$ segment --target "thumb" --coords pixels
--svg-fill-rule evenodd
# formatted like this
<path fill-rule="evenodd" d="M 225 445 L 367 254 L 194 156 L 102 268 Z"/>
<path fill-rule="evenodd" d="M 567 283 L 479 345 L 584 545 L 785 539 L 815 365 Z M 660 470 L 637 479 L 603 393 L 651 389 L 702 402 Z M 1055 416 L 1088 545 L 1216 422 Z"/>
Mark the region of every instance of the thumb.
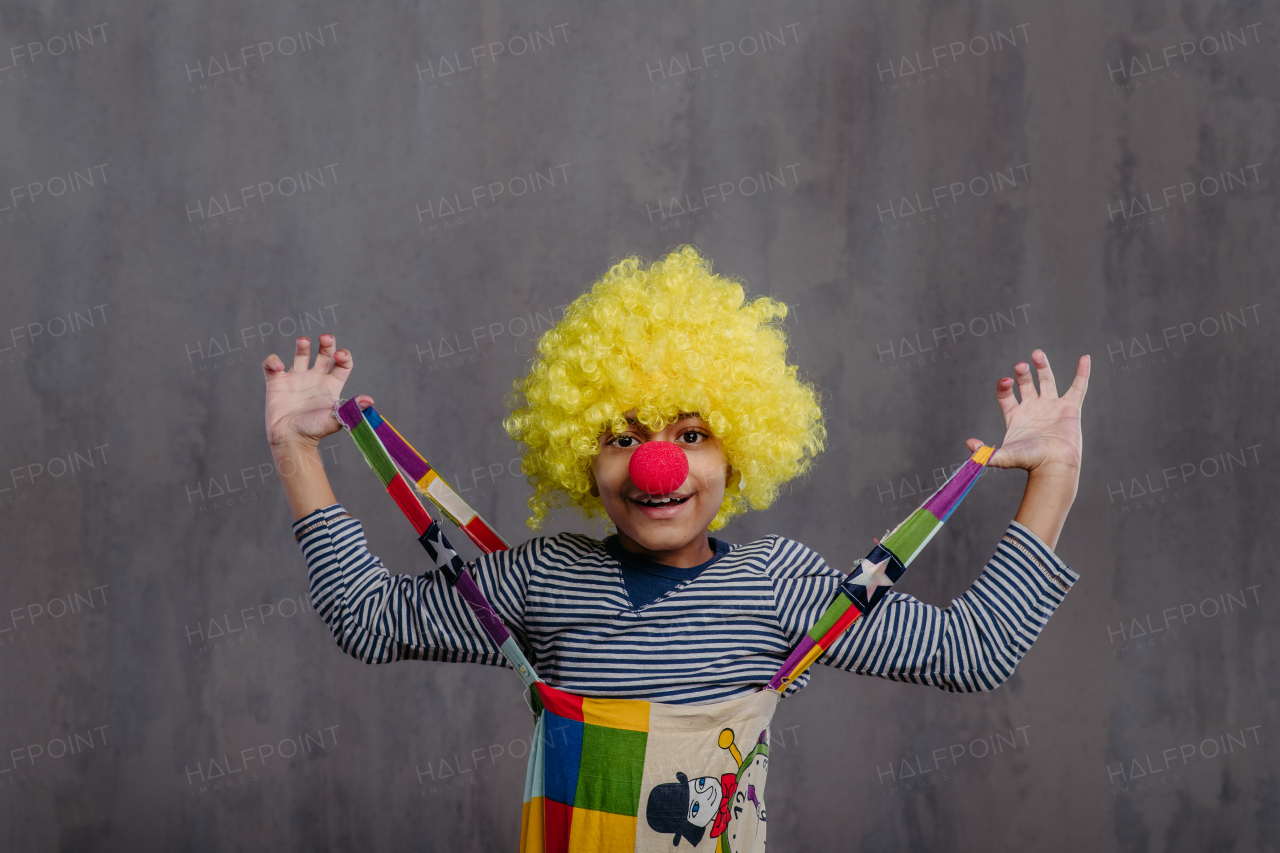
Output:
<path fill-rule="evenodd" d="M 359 395 L 356 399 L 359 406 L 362 410 L 366 409 L 374 405 L 374 399 L 366 395 Z"/>

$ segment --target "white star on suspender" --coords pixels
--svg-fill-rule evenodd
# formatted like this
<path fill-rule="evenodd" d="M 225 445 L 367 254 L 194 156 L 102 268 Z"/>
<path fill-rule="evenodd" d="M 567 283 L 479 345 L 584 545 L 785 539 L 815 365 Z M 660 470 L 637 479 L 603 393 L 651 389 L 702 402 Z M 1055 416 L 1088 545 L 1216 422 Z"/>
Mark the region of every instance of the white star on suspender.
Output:
<path fill-rule="evenodd" d="M 862 573 L 853 579 L 851 583 L 864 586 L 866 590 L 865 595 L 869 604 L 877 587 L 891 588 L 894 583 L 884 573 L 890 558 L 886 557 L 878 563 L 871 563 L 864 559 L 859 564 Z"/>

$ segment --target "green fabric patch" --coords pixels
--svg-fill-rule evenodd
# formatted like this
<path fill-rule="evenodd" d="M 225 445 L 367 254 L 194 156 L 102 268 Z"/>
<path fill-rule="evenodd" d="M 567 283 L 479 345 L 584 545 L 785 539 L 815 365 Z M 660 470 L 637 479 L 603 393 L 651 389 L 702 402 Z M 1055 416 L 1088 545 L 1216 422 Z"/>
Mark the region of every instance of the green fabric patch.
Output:
<path fill-rule="evenodd" d="M 580 766 L 574 803 L 575 807 L 628 816 L 638 816 L 640 796 L 648 734 L 629 730 L 608 728 L 586 723 L 584 727 Z"/>
<path fill-rule="evenodd" d="M 842 593 L 839 593 L 817 623 L 808 631 L 808 636 L 816 642 L 820 642 L 827 632 L 833 627 L 836 622 L 848 609 L 852 603 L 850 599 Z"/>
<path fill-rule="evenodd" d="M 881 543 L 904 563 L 909 562 L 911 558 L 922 546 L 936 527 L 940 526 L 942 522 L 926 509 L 920 508 Z"/>

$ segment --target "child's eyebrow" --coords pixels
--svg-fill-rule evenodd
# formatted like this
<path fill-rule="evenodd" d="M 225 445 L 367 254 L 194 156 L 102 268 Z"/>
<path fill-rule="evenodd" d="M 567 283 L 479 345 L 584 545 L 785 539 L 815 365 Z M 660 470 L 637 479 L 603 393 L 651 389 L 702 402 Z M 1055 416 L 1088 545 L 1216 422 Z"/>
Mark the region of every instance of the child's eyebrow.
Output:
<path fill-rule="evenodd" d="M 630 427 L 637 428 L 646 432 L 651 432 L 638 419 L 629 417 L 624 419 Z M 673 423 L 690 418 L 697 418 L 702 421 L 701 415 L 696 412 L 682 412 L 677 414 L 676 419 Z M 607 423 L 601 427 L 601 437 L 608 436 L 613 434 Z"/>
<path fill-rule="evenodd" d="M 701 420 L 700 414 L 696 412 L 683 412 L 677 414 L 675 422 L 689 418 L 697 418 Z M 625 418 L 628 424 L 635 427 L 643 427 L 647 429 L 637 418 Z"/>

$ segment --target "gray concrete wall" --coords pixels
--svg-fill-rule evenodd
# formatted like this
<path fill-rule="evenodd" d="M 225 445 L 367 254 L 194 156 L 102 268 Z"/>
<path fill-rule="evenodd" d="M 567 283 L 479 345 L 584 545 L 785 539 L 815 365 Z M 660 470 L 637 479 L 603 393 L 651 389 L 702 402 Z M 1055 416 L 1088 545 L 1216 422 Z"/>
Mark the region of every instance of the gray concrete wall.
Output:
<path fill-rule="evenodd" d="M 1276 238 L 1277 18 L 1274 4 L 1122 3 L 643 3 L 626 10 L 586 3 L 344 4 L 6 3 L 0 18 L 0 114 L 3 118 L 0 384 L 6 400 L 0 485 L 0 765 L 0 848 L 11 850 L 488 850 L 514 847 L 530 723 L 515 677 L 498 669 L 413 663 L 369 668 L 342 654 L 306 601 L 306 574 L 263 435 L 261 359 L 298 334 L 332 330 L 358 360 L 348 393 L 369 393 L 508 538 L 522 537 L 526 491 L 501 425 L 504 394 L 530 354 L 533 332 L 616 258 L 692 242 L 752 290 L 790 303 L 795 360 L 824 390 L 832 441 L 819 469 L 770 510 L 737 520 L 726 539 L 784 533 L 845 567 L 921 498 L 914 485 L 964 457 L 963 438 L 1001 439 L 993 382 L 1039 345 L 1063 374 L 1086 351 L 1096 366 L 1084 413 L 1086 466 L 1059 553 L 1084 576 L 1010 683 L 990 694 L 960 695 L 825 670 L 777 716 L 769 834 L 773 850 L 1271 850 L 1278 834 L 1275 645 Z M 974 579 L 1018 504 L 1023 474 L 991 472 L 901 588 L 943 605 Z M 423 555 L 345 436 L 324 442 L 334 487 L 392 571 L 424 571 Z M 211 763 L 269 743 L 274 754 L 231 778 L 209 779 Z M 493 184 L 462 216 L 442 214 L 441 201 Z M 702 208 L 682 215 L 670 202 L 687 194 Z M 585 529 L 567 515 L 553 529 Z"/>

